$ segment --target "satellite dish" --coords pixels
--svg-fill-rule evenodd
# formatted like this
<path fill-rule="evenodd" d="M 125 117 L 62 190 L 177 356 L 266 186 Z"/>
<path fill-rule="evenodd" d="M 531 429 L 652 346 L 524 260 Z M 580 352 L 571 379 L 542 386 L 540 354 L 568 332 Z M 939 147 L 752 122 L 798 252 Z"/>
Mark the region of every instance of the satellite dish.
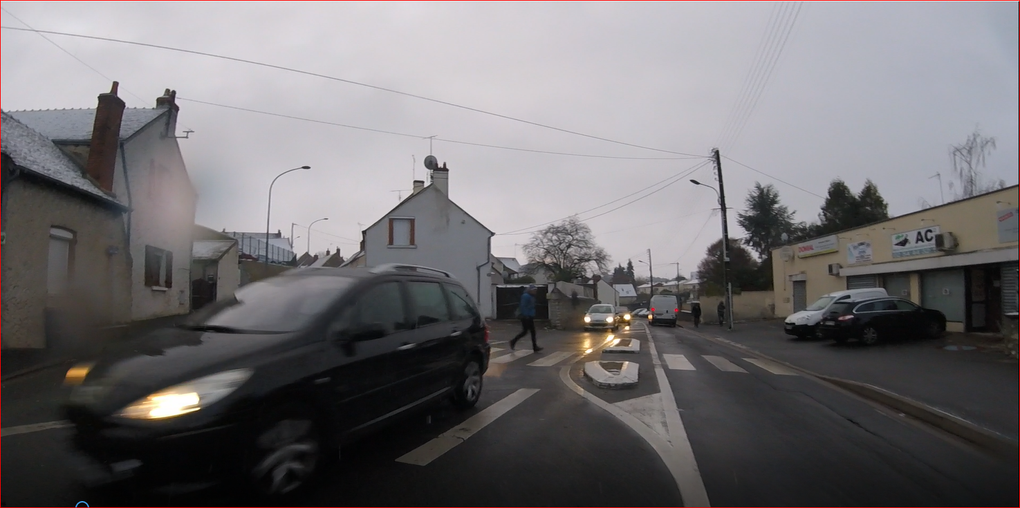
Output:
<path fill-rule="evenodd" d="M 424 160 L 424 165 L 427 169 L 431 170 L 435 170 L 439 169 L 438 161 L 437 158 L 432 155 L 428 155 Z"/>
<path fill-rule="evenodd" d="M 781 241 L 784 243 L 788 242 L 789 238 L 789 236 L 788 234 L 784 232 L 781 236 Z"/>

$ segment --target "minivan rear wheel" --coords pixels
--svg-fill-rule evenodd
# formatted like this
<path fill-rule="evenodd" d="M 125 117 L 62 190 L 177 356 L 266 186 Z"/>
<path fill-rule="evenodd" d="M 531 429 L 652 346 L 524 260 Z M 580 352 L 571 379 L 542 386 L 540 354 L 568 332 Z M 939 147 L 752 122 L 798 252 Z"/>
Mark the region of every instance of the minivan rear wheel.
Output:
<path fill-rule="evenodd" d="M 469 360 L 454 387 L 453 403 L 459 409 L 469 409 L 476 405 L 480 397 L 483 384 L 483 378 L 480 366 L 478 360 Z"/>

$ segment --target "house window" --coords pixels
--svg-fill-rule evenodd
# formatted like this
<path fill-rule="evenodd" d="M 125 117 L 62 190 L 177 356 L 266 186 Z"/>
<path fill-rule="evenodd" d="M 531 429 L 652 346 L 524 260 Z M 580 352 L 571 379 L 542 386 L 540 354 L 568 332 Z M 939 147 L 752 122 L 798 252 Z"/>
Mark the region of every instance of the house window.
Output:
<path fill-rule="evenodd" d="M 160 288 L 169 288 L 173 287 L 172 273 L 173 273 L 173 253 L 162 249 L 147 245 L 145 248 L 145 284 L 147 287 Z"/>
<path fill-rule="evenodd" d="M 389 246 L 404 247 L 415 245 L 415 219 L 411 218 L 391 218 L 389 221 Z"/>
<path fill-rule="evenodd" d="M 75 234 L 70 230 L 54 227 L 50 229 L 49 242 L 47 287 L 49 295 L 59 295 L 65 293 L 69 285 L 72 269 Z"/>

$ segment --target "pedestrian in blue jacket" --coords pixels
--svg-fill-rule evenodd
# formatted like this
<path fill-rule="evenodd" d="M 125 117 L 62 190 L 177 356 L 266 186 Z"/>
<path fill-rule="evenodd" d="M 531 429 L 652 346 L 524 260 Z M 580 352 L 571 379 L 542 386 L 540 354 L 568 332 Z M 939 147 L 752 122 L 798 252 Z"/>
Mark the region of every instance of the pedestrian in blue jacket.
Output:
<path fill-rule="evenodd" d="M 537 287 L 530 284 L 522 296 L 518 311 L 522 326 L 522 331 L 510 341 L 510 347 L 513 351 L 518 340 L 522 338 L 530 332 L 531 338 L 533 345 L 533 351 L 537 353 L 543 349 L 537 345 L 537 335 L 535 325 L 535 313 Z"/>

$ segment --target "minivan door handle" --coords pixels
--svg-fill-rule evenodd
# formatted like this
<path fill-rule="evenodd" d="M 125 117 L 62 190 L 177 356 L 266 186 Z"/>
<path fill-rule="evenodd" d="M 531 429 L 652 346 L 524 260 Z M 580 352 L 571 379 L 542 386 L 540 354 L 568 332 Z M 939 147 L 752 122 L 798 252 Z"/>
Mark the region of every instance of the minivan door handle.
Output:
<path fill-rule="evenodd" d="M 462 335 L 464 333 L 460 331 L 455 331 L 449 335 L 452 337 L 458 337 Z"/>
<path fill-rule="evenodd" d="M 408 344 L 404 344 L 397 348 L 397 351 L 405 351 L 413 349 L 417 346 L 417 344 L 411 343 L 406 343 Z"/>

